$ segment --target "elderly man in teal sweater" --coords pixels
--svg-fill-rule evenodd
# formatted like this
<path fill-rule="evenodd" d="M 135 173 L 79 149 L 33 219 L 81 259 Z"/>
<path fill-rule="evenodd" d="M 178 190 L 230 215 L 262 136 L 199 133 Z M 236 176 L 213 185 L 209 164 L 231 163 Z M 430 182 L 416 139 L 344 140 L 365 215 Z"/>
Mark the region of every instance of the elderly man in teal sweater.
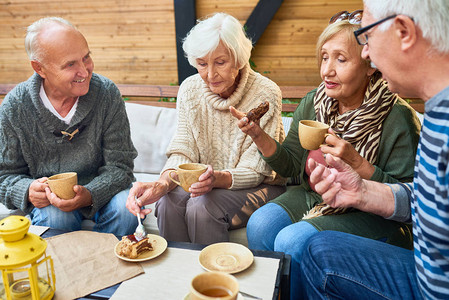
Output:
<path fill-rule="evenodd" d="M 134 233 L 138 221 L 125 207 L 128 191 L 133 180 L 133 161 L 137 154 L 130 137 L 130 129 L 124 104 L 118 89 L 111 80 L 93 73 L 94 65 L 87 42 L 81 33 L 66 20 L 54 16 L 38 20 L 28 27 L 25 46 L 35 73 L 28 80 L 17 85 L 5 98 L 0 108 L 0 199 L 10 209 L 18 208 L 30 214 L 33 224 L 71 231 L 81 229 L 82 219 L 92 219 L 95 223 L 94 231 L 109 232 L 120 236 Z M 78 184 L 73 188 L 76 195 L 71 199 L 60 199 L 50 190 L 46 181 L 50 175 L 69 171 L 78 172 Z"/>

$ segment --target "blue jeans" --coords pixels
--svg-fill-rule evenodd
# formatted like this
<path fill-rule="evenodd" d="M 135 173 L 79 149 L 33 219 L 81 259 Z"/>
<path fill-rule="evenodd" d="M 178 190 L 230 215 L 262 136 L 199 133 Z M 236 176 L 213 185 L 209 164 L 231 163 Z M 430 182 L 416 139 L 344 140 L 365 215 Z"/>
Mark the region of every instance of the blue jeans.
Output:
<path fill-rule="evenodd" d="M 299 269 L 304 249 L 309 239 L 319 231 L 310 223 L 301 221 L 293 224 L 287 212 L 279 205 L 273 203 L 269 203 L 255 211 L 248 221 L 247 230 L 247 236 L 250 249 L 265 250 L 283 252 L 292 256 L 292 260 L 290 280 L 290 289 L 291 299 L 301 299 L 301 291 L 299 288 Z"/>
<path fill-rule="evenodd" d="M 247 225 L 247 236 L 249 249 L 274 251 L 274 242 L 279 231 L 285 227 L 292 224 L 292 222 L 286 211 L 279 205 L 272 203 L 268 203 L 261 207 L 254 212 L 249 219 Z"/>
<path fill-rule="evenodd" d="M 112 233 L 118 236 L 133 234 L 138 223 L 136 217 L 128 211 L 125 205 L 129 192 L 129 188 L 113 196 L 110 201 L 97 212 L 92 219 L 95 223 L 94 230 L 99 232 Z M 80 211 L 64 212 L 54 206 L 50 205 L 43 208 L 34 208 L 30 214 L 33 225 L 47 226 L 52 228 L 70 231 L 81 230 L 81 223 L 84 218 Z"/>
<path fill-rule="evenodd" d="M 417 281 L 413 251 L 390 245 L 385 243 L 340 232 L 330 231 L 323 231 L 311 238 L 303 256 L 300 267 L 300 289 L 304 291 L 306 299 L 423 299 Z"/>

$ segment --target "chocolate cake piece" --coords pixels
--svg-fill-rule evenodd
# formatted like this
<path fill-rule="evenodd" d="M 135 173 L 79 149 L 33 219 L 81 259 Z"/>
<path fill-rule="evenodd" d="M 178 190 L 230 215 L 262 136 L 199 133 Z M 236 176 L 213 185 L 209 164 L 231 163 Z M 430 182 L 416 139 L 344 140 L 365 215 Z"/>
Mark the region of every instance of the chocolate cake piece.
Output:
<path fill-rule="evenodd" d="M 121 242 L 120 240 L 119 249 L 119 255 L 129 258 L 133 259 L 138 257 L 141 254 L 148 251 L 152 251 L 153 249 L 151 242 L 149 240 L 148 236 L 143 239 L 139 241 L 136 239 L 134 235 L 130 235 L 126 236 L 123 236 Z"/>
<path fill-rule="evenodd" d="M 261 117 L 268 111 L 269 107 L 269 103 L 268 101 L 264 101 L 257 107 L 250 110 L 246 115 L 247 119 L 248 117 L 249 122 L 254 122 L 260 120 Z"/>

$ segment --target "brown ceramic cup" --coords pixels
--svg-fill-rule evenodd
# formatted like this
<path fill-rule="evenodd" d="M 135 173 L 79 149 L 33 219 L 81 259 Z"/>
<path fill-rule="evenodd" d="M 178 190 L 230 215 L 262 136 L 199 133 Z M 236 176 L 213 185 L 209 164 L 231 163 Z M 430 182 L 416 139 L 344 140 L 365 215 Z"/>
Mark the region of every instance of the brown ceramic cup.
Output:
<path fill-rule="evenodd" d="M 191 282 L 190 291 L 190 300 L 210 300 L 214 299 L 227 300 L 236 300 L 239 292 L 239 284 L 236 278 L 232 275 L 222 272 L 217 272 L 207 272 L 201 273 L 194 277 Z"/>
<path fill-rule="evenodd" d="M 302 120 L 299 122 L 298 131 L 299 139 L 302 147 L 307 150 L 315 150 L 319 148 L 324 142 L 325 138 L 329 135 L 328 131 L 329 125 L 317 121 L 311 120 Z"/>
<path fill-rule="evenodd" d="M 48 178 L 47 182 L 51 191 L 55 194 L 62 199 L 70 199 L 74 198 L 76 194 L 73 189 L 74 186 L 77 185 L 77 172 L 68 172 L 66 173 L 62 173 L 54 175 Z"/>
<path fill-rule="evenodd" d="M 179 165 L 177 170 L 172 170 L 168 173 L 171 180 L 183 188 L 187 192 L 189 192 L 189 189 L 192 184 L 198 182 L 200 175 L 206 171 L 207 167 L 206 165 L 197 163 L 188 163 Z M 177 174 L 179 180 L 174 179 L 172 176 L 173 172 Z"/>

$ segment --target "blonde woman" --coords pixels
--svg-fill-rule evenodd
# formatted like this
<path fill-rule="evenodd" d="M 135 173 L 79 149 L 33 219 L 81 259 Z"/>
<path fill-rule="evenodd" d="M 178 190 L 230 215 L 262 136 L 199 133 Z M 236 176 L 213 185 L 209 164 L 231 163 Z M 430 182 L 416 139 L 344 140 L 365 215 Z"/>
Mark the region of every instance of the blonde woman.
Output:
<path fill-rule="evenodd" d="M 414 159 L 419 136 L 420 124 L 412 108 L 402 99 L 389 91 L 386 82 L 382 79 L 381 74 L 371 67 L 370 62 L 361 58 L 362 46 L 357 43 L 353 32 L 360 28 L 361 10 L 352 13 L 342 12 L 334 16 L 319 38 L 317 44 L 317 55 L 322 83 L 302 100 L 294 114 L 292 126 L 285 141 L 281 144 L 273 140 L 255 123 L 248 123 L 246 118 L 241 118 L 239 122 L 241 129 L 252 137 L 264 159 L 277 172 L 284 177 L 299 176 L 302 183 L 298 186 L 292 186 L 282 195 L 255 212 L 248 221 L 247 234 L 250 248 L 281 251 L 292 255 L 292 299 L 300 298 L 297 289 L 299 267 L 304 247 L 310 237 L 323 230 L 333 230 L 346 232 L 385 242 L 406 248 L 412 248 L 412 235 L 407 224 L 385 219 L 381 216 L 354 210 L 341 214 L 322 215 L 319 209 L 316 217 L 306 220 L 302 217 L 311 210 L 320 206 L 322 198 L 315 190 L 314 185 L 309 182 L 310 171 L 306 165 L 310 158 L 325 164 L 324 156 L 329 153 L 344 160 L 363 178 L 387 183 L 408 182 L 413 179 Z M 333 135 L 327 137 L 325 141 L 327 145 L 313 151 L 308 151 L 301 147 L 298 138 L 298 122 L 303 119 L 318 120 L 331 126 Z M 233 111 L 237 118 L 242 117 L 238 112 Z"/>

